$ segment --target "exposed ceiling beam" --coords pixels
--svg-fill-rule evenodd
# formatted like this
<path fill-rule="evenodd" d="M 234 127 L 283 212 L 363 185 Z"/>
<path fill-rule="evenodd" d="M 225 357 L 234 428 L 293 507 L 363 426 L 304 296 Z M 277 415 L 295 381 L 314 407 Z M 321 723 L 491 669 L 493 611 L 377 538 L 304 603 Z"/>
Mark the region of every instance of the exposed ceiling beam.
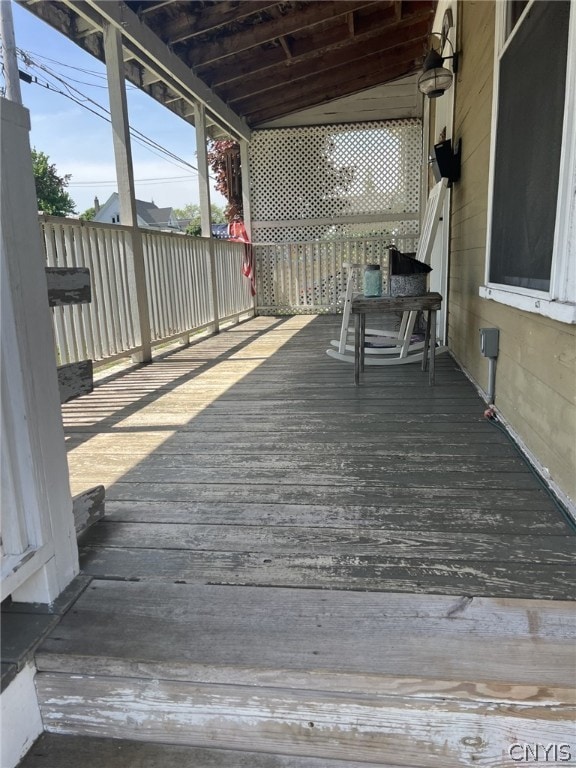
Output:
<path fill-rule="evenodd" d="M 286 66 L 286 57 L 280 46 L 260 50 L 257 57 L 250 50 L 240 53 L 232 58 L 196 68 L 196 73 L 214 88 L 218 89 L 220 85 L 242 82 L 246 77 L 261 76 L 266 69 L 266 78 L 274 77 L 276 71 Z M 327 54 L 350 44 L 349 26 L 346 17 L 340 17 L 328 28 L 319 28 L 317 33 L 300 37 L 296 35 L 290 37 L 290 52 L 294 62 L 308 60 L 311 68 L 316 65 L 311 61 L 323 53 Z M 367 14 L 368 8 L 354 14 L 356 19 L 354 40 L 358 42 L 387 34 L 392 34 L 397 27 L 396 15 L 393 6 L 379 8 L 379 14 Z M 426 21 L 429 25 L 432 20 L 429 4 L 414 2 L 410 4 L 412 11 L 409 18 L 415 22 Z"/>
<path fill-rule="evenodd" d="M 212 136 L 230 135 L 239 138 L 250 135 L 249 124 L 260 124 L 315 106 L 320 106 L 413 72 L 423 59 L 435 8 L 434 0 L 255 0 L 205 0 L 201 2 L 118 0 L 17 0 L 22 6 L 32 6 L 35 13 L 99 59 L 103 60 L 102 31 L 110 24 L 121 31 L 126 78 L 175 113 L 194 123 L 194 106 L 201 102 L 213 127 Z"/>
<path fill-rule="evenodd" d="M 405 56 L 399 57 L 395 63 L 391 65 L 386 56 L 379 54 L 369 57 L 353 68 L 347 66 L 330 70 L 329 77 L 325 76 L 314 83 L 298 83 L 294 86 L 281 89 L 275 93 L 267 93 L 249 98 L 239 103 L 243 113 L 253 126 L 261 122 L 304 109 L 308 107 L 326 103 L 336 98 L 340 98 L 407 75 L 417 70 L 422 60 L 422 44 L 411 48 L 406 46 Z"/>
<path fill-rule="evenodd" d="M 237 137 L 249 140 L 250 130 L 244 120 L 225 104 L 204 82 L 194 75 L 177 56 L 173 54 L 159 38 L 122 2 L 106 2 L 102 0 L 87 0 L 85 4 L 103 20 L 121 30 L 124 43 L 131 51 L 147 68 L 160 74 L 171 90 L 186 98 L 202 102 L 211 113 L 211 118 L 229 128 Z M 74 2 L 74 8 L 81 4 Z"/>
<path fill-rule="evenodd" d="M 291 60 L 293 57 L 291 50 L 286 38 L 282 37 L 278 39 L 284 52 L 287 60 Z"/>
<path fill-rule="evenodd" d="M 295 85 L 297 81 L 310 78 L 310 73 L 313 71 L 315 80 L 324 76 L 329 70 L 350 65 L 357 66 L 362 59 L 377 53 L 387 53 L 393 63 L 398 52 L 403 53 L 405 44 L 415 43 L 420 51 L 422 37 L 426 34 L 429 24 L 426 18 L 402 27 L 391 27 L 388 35 L 380 35 L 356 42 L 342 50 L 336 49 L 326 53 L 322 51 L 316 52 L 315 56 L 302 59 L 294 59 L 289 63 L 269 69 L 266 77 L 256 74 L 219 89 L 219 94 L 231 105 L 253 94 L 266 92 L 270 94 L 275 89 Z"/>
<path fill-rule="evenodd" d="M 167 44 L 172 45 L 182 42 L 200 34 L 211 31 L 231 22 L 238 22 L 251 15 L 276 6 L 278 2 L 270 2 L 270 0 L 251 0 L 247 2 L 235 3 L 222 0 L 214 7 L 205 7 L 198 11 L 194 12 L 192 3 L 183 4 L 188 7 L 182 9 L 181 16 L 164 24 L 162 32 L 162 38 Z"/>
<path fill-rule="evenodd" d="M 158 0 L 158 2 L 146 2 L 142 4 L 138 12 L 141 15 L 145 15 L 153 11 L 158 11 L 161 7 L 172 4 L 173 0 Z"/>
<path fill-rule="evenodd" d="M 254 26 L 229 35 L 226 38 L 203 44 L 197 55 L 193 51 L 187 62 L 192 66 L 206 63 L 230 56 L 236 55 L 241 51 L 273 41 L 280 37 L 291 34 L 314 25 L 349 13 L 356 9 L 375 4 L 359 0 L 325 0 L 321 2 L 310 3 L 297 13 L 288 13 L 266 23 Z"/>

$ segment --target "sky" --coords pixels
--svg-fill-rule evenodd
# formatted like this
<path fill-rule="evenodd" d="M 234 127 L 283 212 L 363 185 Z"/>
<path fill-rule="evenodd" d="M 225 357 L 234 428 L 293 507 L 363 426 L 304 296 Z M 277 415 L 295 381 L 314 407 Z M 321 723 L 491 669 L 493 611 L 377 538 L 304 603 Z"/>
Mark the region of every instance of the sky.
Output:
<path fill-rule="evenodd" d="M 93 206 L 95 196 L 103 203 L 117 190 L 111 128 L 110 123 L 85 108 L 103 112 L 86 98 L 109 108 L 104 65 L 71 41 L 22 7 L 12 3 L 16 46 L 27 53 L 33 65 L 26 66 L 19 58 L 19 68 L 36 76 L 42 82 L 50 82 L 53 89 L 49 90 L 38 83 L 21 82 L 22 102 L 30 111 L 31 125 L 30 143 L 32 147 L 47 154 L 60 176 L 71 174 L 67 190 L 75 202 L 78 215 Z M 195 129 L 144 93 L 126 83 L 130 126 L 180 159 L 167 158 L 156 148 L 145 147 L 133 140 L 132 149 L 137 199 L 155 202 L 160 207 L 182 208 L 189 203 L 199 203 L 197 172 L 189 166 L 197 167 Z M 210 201 L 223 207 L 227 201 L 212 188 Z M 82 106 L 59 92 L 59 89 L 86 105 Z"/>

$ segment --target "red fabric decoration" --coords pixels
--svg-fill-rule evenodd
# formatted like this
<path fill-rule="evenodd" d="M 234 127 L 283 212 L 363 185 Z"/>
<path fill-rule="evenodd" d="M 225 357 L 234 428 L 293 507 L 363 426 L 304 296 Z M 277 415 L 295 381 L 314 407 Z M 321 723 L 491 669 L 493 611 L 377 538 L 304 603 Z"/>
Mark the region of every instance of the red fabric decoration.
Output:
<path fill-rule="evenodd" d="M 245 243 L 245 251 L 242 269 L 242 274 L 250 280 L 251 295 L 256 296 L 255 274 L 255 270 L 253 249 L 251 244 L 243 220 L 235 220 L 229 224 L 229 239 L 240 242 Z"/>

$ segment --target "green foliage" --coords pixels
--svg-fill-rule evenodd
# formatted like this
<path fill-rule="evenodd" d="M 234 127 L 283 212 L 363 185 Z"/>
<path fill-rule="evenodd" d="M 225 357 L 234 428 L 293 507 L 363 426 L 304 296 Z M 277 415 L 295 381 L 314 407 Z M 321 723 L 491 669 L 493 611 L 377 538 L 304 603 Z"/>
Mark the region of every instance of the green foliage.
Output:
<path fill-rule="evenodd" d="M 79 216 L 79 220 L 89 221 L 93 220 L 96 213 L 95 207 L 91 207 L 87 209 Z"/>
<path fill-rule="evenodd" d="M 201 222 L 200 205 L 191 203 L 180 209 L 174 208 L 174 215 L 179 219 L 189 219 L 191 220 L 186 229 L 186 234 L 197 236 L 201 236 Z M 226 223 L 226 220 L 223 209 L 215 204 L 211 204 L 211 215 L 212 223 Z"/>
<path fill-rule="evenodd" d="M 56 166 L 49 163 L 49 158 L 45 153 L 32 149 L 32 155 L 33 167 L 38 205 L 39 210 L 50 215 L 63 216 L 76 213 L 74 201 L 65 189 L 72 175 L 58 176 Z"/>

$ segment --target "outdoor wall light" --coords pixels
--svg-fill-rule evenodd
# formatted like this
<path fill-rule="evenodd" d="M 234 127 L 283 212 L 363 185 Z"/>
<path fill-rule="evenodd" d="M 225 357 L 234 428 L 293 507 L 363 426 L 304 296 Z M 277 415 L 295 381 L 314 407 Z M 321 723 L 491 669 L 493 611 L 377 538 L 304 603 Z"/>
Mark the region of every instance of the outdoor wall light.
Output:
<path fill-rule="evenodd" d="M 458 53 L 454 51 L 453 45 L 448 38 L 446 32 L 440 33 L 431 33 L 431 36 L 439 39 L 439 51 L 432 47 L 424 60 L 423 71 L 419 78 L 417 83 L 419 91 L 430 98 L 436 98 L 440 96 L 451 86 L 453 79 L 453 73 L 457 73 L 458 57 Z M 450 46 L 452 53 L 448 56 L 442 55 L 446 44 Z M 452 71 L 442 65 L 448 59 L 452 59 Z"/>

